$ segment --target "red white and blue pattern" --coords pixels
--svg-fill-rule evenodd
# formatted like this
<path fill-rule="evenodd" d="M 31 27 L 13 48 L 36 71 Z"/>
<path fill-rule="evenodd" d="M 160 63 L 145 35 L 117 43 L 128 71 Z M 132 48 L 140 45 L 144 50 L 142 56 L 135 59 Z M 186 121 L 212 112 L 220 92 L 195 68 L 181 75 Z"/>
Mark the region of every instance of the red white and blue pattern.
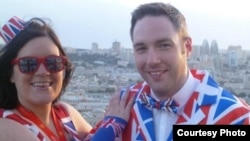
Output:
<path fill-rule="evenodd" d="M 127 123 L 124 119 L 118 117 L 112 116 L 105 116 L 105 117 L 102 121 L 97 124 L 96 128 L 93 128 L 89 134 L 85 137 L 83 141 L 100 141 L 105 139 L 105 140 L 109 141 L 113 141 L 119 138 L 121 134 L 125 128 L 125 127 Z"/>
<path fill-rule="evenodd" d="M 113 129 L 114 133 L 114 134 L 117 138 L 122 132 L 125 127 L 125 124 L 121 123 L 122 122 L 117 122 L 117 119 L 113 118 L 108 118 L 109 119 L 104 119 L 106 120 L 102 123 L 101 128 L 107 128 L 111 127 Z M 104 117 L 106 118 L 108 117 Z"/>
<path fill-rule="evenodd" d="M 3 25 L 2 29 L 0 31 L 0 35 L 6 43 L 8 43 L 17 35 L 25 28 L 26 23 L 21 19 L 15 16 L 10 19 L 8 21 L 5 25 Z"/>
<path fill-rule="evenodd" d="M 151 94 L 149 93 L 144 93 L 140 95 L 138 100 L 147 107 L 151 109 L 154 108 L 155 108 L 159 110 L 164 110 L 174 114 L 177 114 L 179 104 L 175 101 L 173 97 L 172 97 L 168 99 L 163 101 L 159 101 L 153 98 Z M 150 89 L 149 86 L 148 89 Z"/>
<path fill-rule="evenodd" d="M 90 133 L 88 133 L 84 139 L 80 139 L 80 138 L 73 123 L 63 106 L 58 104 L 54 106 L 54 109 L 56 114 L 61 120 L 65 130 L 67 132 L 71 135 L 72 140 L 70 141 L 99 141 L 104 139 L 109 141 L 114 140 L 121 134 L 125 127 L 127 123 L 126 121 L 120 118 L 112 116 L 106 116 L 102 122 L 100 122 L 100 126 L 97 127 L 99 128 L 92 129 Z M 37 136 L 40 141 L 47 141 L 45 137 L 42 133 L 40 128 L 24 118 L 13 112 L 13 110 L 6 110 L 0 109 L 0 118 L 6 118 L 11 119 L 18 122 L 26 127 L 33 133 Z"/>
<path fill-rule="evenodd" d="M 81 140 L 72 121 L 68 114 L 62 105 L 59 104 L 54 107 L 56 110 L 55 109 L 56 114 L 61 120 L 62 124 L 63 122 L 64 128 L 70 135 L 71 135 L 73 139 L 72 141 L 81 141 Z"/>
<path fill-rule="evenodd" d="M 0 109 L 0 118 L 6 118 L 11 119 L 18 122 L 26 127 L 36 135 L 40 141 L 46 141 L 45 137 L 42 134 L 37 126 L 33 125 L 29 122 L 23 118 L 13 112 L 13 110 L 6 110 Z"/>
<path fill-rule="evenodd" d="M 65 117 L 61 119 L 62 122 L 67 132 L 71 135 L 72 135 L 73 139 L 73 141 L 81 141 L 79 136 L 76 130 L 72 121 L 69 117 Z"/>
<path fill-rule="evenodd" d="M 195 79 L 199 80 L 200 83 L 198 85 L 194 90 L 185 107 L 184 108 L 183 112 L 178 112 L 177 122 L 173 124 L 201 124 L 205 125 L 210 124 L 217 125 L 222 124 L 233 125 L 237 125 L 250 124 L 250 106 L 235 96 L 218 85 L 212 78 L 207 71 L 195 70 L 191 70 L 191 73 Z M 125 129 L 122 136 L 122 141 L 154 141 L 157 139 L 155 137 L 153 113 L 151 110 L 141 103 L 139 99 L 140 95 L 150 93 L 148 84 L 144 83 L 136 84 L 130 88 L 130 97 L 137 95 L 136 103 L 134 105 L 132 111 L 131 116 L 128 122 L 128 125 Z M 172 132 L 167 136 L 166 141 L 173 141 L 172 135 L 173 136 Z"/>
<path fill-rule="evenodd" d="M 18 122 L 26 127 L 38 137 L 40 141 L 46 141 L 46 139 L 42 133 L 41 134 L 41 129 L 39 129 L 39 127 L 33 124 L 29 121 L 28 121 L 20 116 L 14 113 L 13 110 L 6 110 L 0 109 L 0 118 L 6 118 L 11 119 Z M 69 117 L 67 113 L 64 108 L 60 105 L 57 105 L 54 107 L 56 112 L 57 116 L 61 118 L 62 124 L 63 124 L 65 129 L 72 137 L 73 138 L 72 141 L 81 141 L 78 134 L 77 133 L 74 125 L 72 121 Z"/>

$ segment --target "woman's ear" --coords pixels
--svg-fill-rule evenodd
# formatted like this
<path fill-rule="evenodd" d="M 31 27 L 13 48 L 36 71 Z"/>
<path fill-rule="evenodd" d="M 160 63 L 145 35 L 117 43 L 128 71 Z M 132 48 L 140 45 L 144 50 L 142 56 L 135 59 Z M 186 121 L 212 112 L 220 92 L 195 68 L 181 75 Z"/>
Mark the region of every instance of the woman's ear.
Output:
<path fill-rule="evenodd" d="M 13 73 L 12 73 L 10 78 L 10 82 L 14 83 L 15 82 L 14 79 Z"/>
<path fill-rule="evenodd" d="M 64 70 L 63 73 L 63 81 L 65 78 L 66 74 L 66 70 Z"/>

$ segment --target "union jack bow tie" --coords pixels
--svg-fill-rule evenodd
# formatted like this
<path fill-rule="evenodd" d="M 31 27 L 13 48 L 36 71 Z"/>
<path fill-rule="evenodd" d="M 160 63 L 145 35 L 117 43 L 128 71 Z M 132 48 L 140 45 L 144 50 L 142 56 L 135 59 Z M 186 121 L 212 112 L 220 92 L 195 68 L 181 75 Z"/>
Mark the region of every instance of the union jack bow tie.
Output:
<path fill-rule="evenodd" d="M 167 111 L 171 113 L 177 114 L 178 109 L 179 105 L 174 99 L 175 98 L 170 98 L 166 100 L 162 101 L 158 101 L 155 99 L 149 94 L 141 94 L 139 98 L 141 103 L 147 107 L 151 109 L 154 108 L 158 109 L 159 110 L 163 110 Z"/>

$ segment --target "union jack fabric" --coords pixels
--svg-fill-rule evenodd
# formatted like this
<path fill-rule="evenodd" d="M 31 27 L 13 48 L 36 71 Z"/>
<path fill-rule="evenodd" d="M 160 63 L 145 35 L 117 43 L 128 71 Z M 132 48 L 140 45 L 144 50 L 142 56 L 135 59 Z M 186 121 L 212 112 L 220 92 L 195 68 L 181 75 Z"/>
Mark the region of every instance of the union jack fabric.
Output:
<path fill-rule="evenodd" d="M 46 141 L 45 137 L 43 136 L 39 130 L 39 128 L 37 126 L 33 125 L 29 122 L 22 118 L 18 115 L 13 112 L 13 110 L 6 110 L 0 109 L 0 118 L 6 118 L 11 119 L 18 122 L 26 127 L 36 135 L 40 141 Z"/>
<path fill-rule="evenodd" d="M 0 109 L 0 118 L 6 118 L 11 119 L 18 122 L 26 127 L 38 137 L 40 141 L 47 141 L 43 134 L 41 133 L 41 129 L 37 126 L 33 124 L 29 121 L 28 121 L 24 118 L 23 118 L 17 114 L 14 113 L 13 110 L 6 110 Z M 67 113 L 63 107 L 63 106 L 59 105 L 55 105 L 54 108 L 57 116 L 60 117 L 61 120 L 63 125 L 64 125 L 65 130 L 72 136 L 72 141 L 81 141 L 78 134 L 77 133 L 74 125 L 72 121 L 69 117 Z"/>
<path fill-rule="evenodd" d="M 116 139 L 121 134 L 125 127 L 127 123 L 126 121 L 118 117 L 110 116 L 106 116 L 103 120 L 103 121 L 99 123 L 98 128 L 96 128 L 92 129 L 90 133 L 86 135 L 85 139 L 80 139 L 80 138 L 72 121 L 70 118 L 62 105 L 57 104 L 53 107 L 57 116 L 61 119 L 61 121 L 64 126 L 65 131 L 69 133 L 70 136 L 71 134 L 72 140 L 70 141 L 99 141 L 104 139 L 108 141 L 112 141 Z M 13 112 L 13 110 L 5 110 L 0 108 L 0 118 L 6 118 L 11 119 L 18 122 L 26 127 L 37 136 L 40 141 L 47 141 L 43 134 L 41 133 L 41 129 L 37 126 L 28 121 L 24 118 Z"/>
<path fill-rule="evenodd" d="M 118 117 L 112 116 L 105 116 L 105 117 L 102 121 L 97 124 L 96 128 L 93 128 L 91 131 L 83 141 L 100 141 L 105 139 L 107 141 L 113 141 L 117 139 L 118 139 L 125 127 L 127 123 L 124 119 Z"/>
<path fill-rule="evenodd" d="M 195 70 L 190 70 L 193 77 L 199 81 L 199 83 L 193 91 L 184 108 L 183 112 L 178 113 L 177 120 L 175 124 L 192 124 L 197 125 L 201 124 L 206 125 L 220 125 L 224 124 L 231 125 L 237 125 L 250 124 L 250 106 L 246 104 L 246 103 L 218 85 L 209 74 L 207 71 Z M 150 91 L 149 87 L 146 82 L 136 84 L 130 87 L 130 91 L 129 94 L 132 99 L 136 94 L 136 103 L 134 104 L 128 124 L 124 131 L 122 135 L 122 141 L 155 141 L 156 139 L 153 114 L 152 110 L 148 108 L 140 102 L 139 97 L 144 94 L 148 94 Z M 166 141 L 172 141 L 173 132 L 167 135 Z"/>
<path fill-rule="evenodd" d="M 5 25 L 3 25 L 2 29 L 0 31 L 0 35 L 6 43 L 8 43 L 17 35 L 25 28 L 26 23 L 21 19 L 15 16 L 10 19 L 8 21 Z"/>
<path fill-rule="evenodd" d="M 72 121 L 65 109 L 62 105 L 58 104 L 55 106 L 54 107 L 55 111 L 57 116 L 61 119 L 61 121 L 63 124 L 66 131 L 71 135 L 73 139 L 72 141 L 81 141 L 81 140 Z"/>
<path fill-rule="evenodd" d="M 147 107 L 151 109 L 154 108 L 161 110 L 167 111 L 174 114 L 177 114 L 178 107 L 179 105 L 177 101 L 172 97 L 166 100 L 162 101 L 158 101 L 154 98 L 152 96 L 150 93 L 143 93 L 145 94 L 141 94 L 138 100 Z M 150 89 L 149 86 L 148 89 Z M 143 92 L 145 92 L 144 90 Z"/>
<path fill-rule="evenodd" d="M 105 118 L 103 124 L 102 122 L 101 128 L 107 128 L 111 127 L 114 132 L 114 134 L 117 138 L 119 135 L 119 133 L 120 135 L 125 127 L 126 123 L 125 120 L 122 124 L 122 121 L 121 122 L 117 122 L 117 120 L 123 120 L 121 119 L 119 119 L 114 117 L 112 118 L 113 117 L 109 118 L 108 116 L 106 117 Z"/>

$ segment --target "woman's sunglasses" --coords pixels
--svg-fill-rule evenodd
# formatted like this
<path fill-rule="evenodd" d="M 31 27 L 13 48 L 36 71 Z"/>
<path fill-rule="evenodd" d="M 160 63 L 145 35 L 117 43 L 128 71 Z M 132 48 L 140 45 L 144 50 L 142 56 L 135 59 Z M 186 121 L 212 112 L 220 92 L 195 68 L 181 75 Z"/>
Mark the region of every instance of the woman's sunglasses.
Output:
<path fill-rule="evenodd" d="M 38 69 L 41 64 L 42 63 L 45 67 L 47 71 L 51 73 L 55 73 L 60 71 L 64 69 L 66 64 L 66 57 L 62 56 L 49 55 L 49 56 L 44 57 L 40 58 L 36 57 L 27 57 L 17 58 L 12 60 L 12 65 L 18 64 L 18 65 L 20 72 L 27 74 L 35 73 Z"/>

